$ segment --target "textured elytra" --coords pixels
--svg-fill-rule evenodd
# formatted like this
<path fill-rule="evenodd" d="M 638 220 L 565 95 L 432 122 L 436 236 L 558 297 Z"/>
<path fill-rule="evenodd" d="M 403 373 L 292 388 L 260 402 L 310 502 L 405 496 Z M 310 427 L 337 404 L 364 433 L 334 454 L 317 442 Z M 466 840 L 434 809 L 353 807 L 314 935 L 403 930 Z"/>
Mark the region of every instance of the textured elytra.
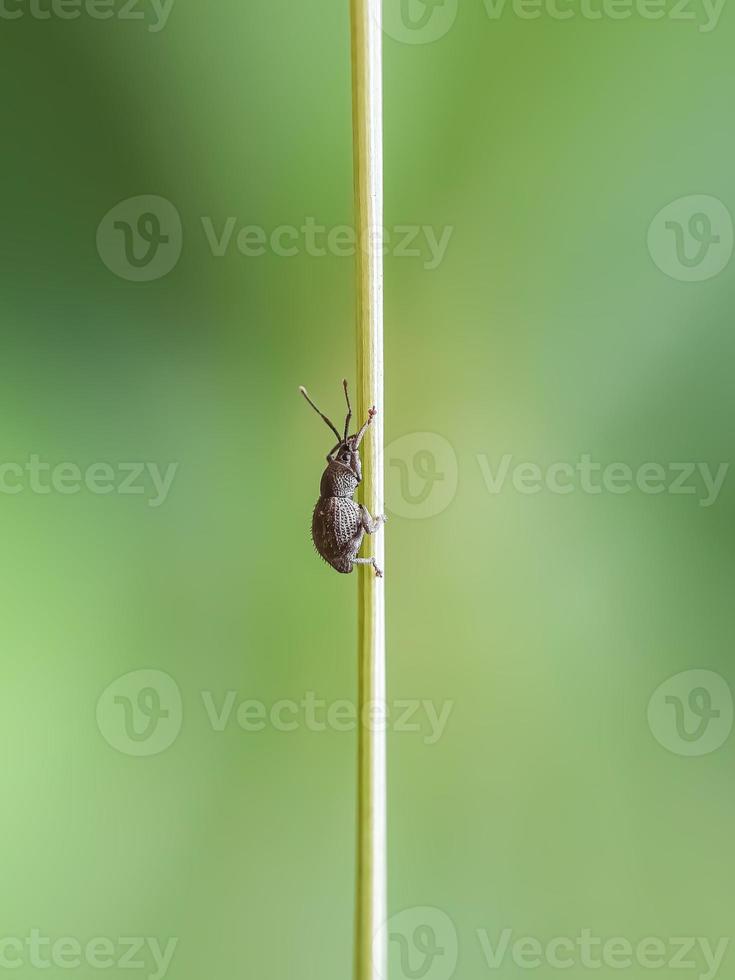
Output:
<path fill-rule="evenodd" d="M 353 570 L 352 560 L 358 555 L 364 534 L 361 509 L 359 505 L 349 497 L 328 496 L 319 498 L 314 510 L 312 522 L 312 536 L 316 549 L 323 559 L 341 573 L 348 574 Z"/>

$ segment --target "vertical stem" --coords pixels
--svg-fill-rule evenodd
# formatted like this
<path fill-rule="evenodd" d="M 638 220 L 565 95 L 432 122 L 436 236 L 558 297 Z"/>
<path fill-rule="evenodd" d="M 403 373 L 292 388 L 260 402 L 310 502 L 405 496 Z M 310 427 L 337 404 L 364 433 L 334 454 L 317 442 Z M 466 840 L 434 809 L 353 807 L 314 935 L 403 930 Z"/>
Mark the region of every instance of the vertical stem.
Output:
<path fill-rule="evenodd" d="M 357 286 L 357 364 L 359 417 L 362 421 L 373 404 L 379 411 L 363 443 L 363 501 L 373 516 L 384 514 L 384 491 L 383 306 L 382 231 L 383 225 L 381 0 L 351 0 L 355 201 L 355 220 L 358 243 L 356 272 Z M 387 830 L 386 737 L 383 725 L 375 723 L 376 717 L 385 718 L 386 695 L 384 580 L 376 577 L 370 565 L 358 568 L 359 612 L 358 643 L 358 740 L 357 863 L 355 980 L 387 980 Z M 379 567 L 384 568 L 383 529 L 369 539 Z"/>

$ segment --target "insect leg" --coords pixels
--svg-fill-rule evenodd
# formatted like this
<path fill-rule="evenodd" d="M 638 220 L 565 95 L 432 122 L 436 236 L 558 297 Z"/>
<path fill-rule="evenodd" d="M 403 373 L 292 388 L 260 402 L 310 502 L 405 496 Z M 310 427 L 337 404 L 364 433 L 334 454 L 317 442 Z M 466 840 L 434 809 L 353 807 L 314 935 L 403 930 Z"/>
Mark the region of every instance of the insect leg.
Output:
<path fill-rule="evenodd" d="M 378 566 L 374 558 L 352 558 L 351 561 L 353 565 L 372 565 L 375 571 L 376 577 L 383 577 L 383 573 Z"/>
<path fill-rule="evenodd" d="M 360 505 L 361 509 L 361 518 L 362 526 L 368 534 L 373 534 L 387 521 L 387 517 L 385 515 L 381 515 L 373 519 L 367 509 L 364 505 Z"/>

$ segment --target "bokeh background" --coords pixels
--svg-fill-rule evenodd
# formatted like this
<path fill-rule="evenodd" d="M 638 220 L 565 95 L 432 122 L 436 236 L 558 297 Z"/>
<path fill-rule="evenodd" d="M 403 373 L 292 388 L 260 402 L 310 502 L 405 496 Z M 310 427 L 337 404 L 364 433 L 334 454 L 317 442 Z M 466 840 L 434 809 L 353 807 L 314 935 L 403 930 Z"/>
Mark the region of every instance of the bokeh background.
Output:
<path fill-rule="evenodd" d="M 304 382 L 329 414 L 341 412 L 340 378 L 354 375 L 353 259 L 333 247 L 318 255 L 299 233 L 294 255 L 242 255 L 235 242 L 241 227 L 349 226 L 352 208 L 348 2 L 174 2 L 166 20 L 143 0 L 128 20 L 117 2 L 109 19 L 7 2 L 0 23 L 3 176 L 0 256 L 2 463 L 76 464 L 179 464 L 168 496 L 155 507 L 149 479 L 140 493 L 38 493 L 18 471 L 3 470 L 2 847 L 0 939 L 107 937 L 115 949 L 107 975 L 123 974 L 121 938 L 179 939 L 166 977 L 346 978 L 351 970 L 355 733 L 308 723 L 299 707 L 295 730 L 249 730 L 253 706 L 314 697 L 330 705 L 355 698 L 355 580 L 335 575 L 314 556 L 308 530 L 329 435 L 296 394 Z M 386 254 L 386 428 L 391 507 L 386 570 L 391 701 L 450 702 L 450 720 L 433 744 L 424 707 L 411 720 L 420 731 L 390 731 L 390 904 L 392 912 L 433 907 L 437 944 L 459 952 L 423 963 L 413 930 L 409 961 L 392 940 L 393 977 L 522 977 L 511 955 L 491 971 L 477 931 L 537 937 L 660 937 L 672 957 L 669 937 L 731 936 L 735 742 L 729 735 L 733 636 L 733 476 L 708 507 L 700 478 L 693 493 L 609 492 L 519 493 L 511 481 L 516 464 L 578 463 L 584 453 L 600 464 L 728 463 L 732 454 L 733 274 L 733 14 L 727 0 L 714 27 L 693 0 L 683 16 L 610 15 L 558 18 L 542 6 L 533 20 L 471 0 L 436 9 L 390 1 L 385 14 L 386 225 L 451 230 L 448 248 L 433 269 L 424 231 L 417 232 L 418 255 Z M 122 226 L 100 232 L 121 247 L 117 268 L 103 262 L 97 230 L 114 205 L 142 195 L 164 197 L 181 217 L 169 273 L 142 283 L 126 275 Z M 674 700 L 648 703 L 666 679 L 692 669 L 714 672 L 711 687 L 678 679 Z M 30 945 L 0 946 L 16 977 L 37 976 Z M 163 672 L 174 684 L 150 682 L 136 702 L 136 674 L 109 691 L 116 678 L 142 670 Z M 202 218 L 219 235 L 233 217 L 233 240 L 219 257 L 209 244 Z M 100 968 L 83 956 L 79 966 L 49 966 L 45 975 L 98 976 Z M 509 454 L 510 476 L 497 494 L 485 482 Z M 670 226 L 648 231 L 660 210 L 675 200 Z M 172 732 L 160 745 L 145 739 L 158 720 Z M 133 976 L 158 975 L 145 949 Z M 595 975 L 649 975 L 639 963 Z M 567 976 L 587 976 L 578 954 Z M 700 953 L 690 975 L 708 975 Z M 732 975 L 732 949 L 717 975 Z M 677 223 L 688 252 L 675 252 Z M 537 977 L 559 973 L 544 959 Z M 677 702 L 689 727 L 675 727 Z"/>

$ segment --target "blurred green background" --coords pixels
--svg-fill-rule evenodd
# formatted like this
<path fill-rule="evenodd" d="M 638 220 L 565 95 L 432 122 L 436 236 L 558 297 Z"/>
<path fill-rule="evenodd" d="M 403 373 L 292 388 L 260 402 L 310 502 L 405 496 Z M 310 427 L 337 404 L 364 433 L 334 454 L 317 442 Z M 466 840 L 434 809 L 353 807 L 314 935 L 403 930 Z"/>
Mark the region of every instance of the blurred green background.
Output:
<path fill-rule="evenodd" d="M 18 471 L 3 470 L 2 871 L 0 934 L 2 963 L 18 977 L 37 975 L 31 931 L 81 944 L 45 973 L 95 977 L 102 968 L 85 946 L 95 936 L 113 943 L 106 972 L 123 975 L 122 938 L 179 939 L 165 976 L 345 979 L 351 969 L 355 732 L 310 723 L 300 706 L 291 732 L 247 706 L 315 698 L 330 705 L 355 698 L 355 580 L 334 574 L 315 557 L 308 532 L 329 435 L 296 394 L 303 382 L 329 415 L 341 412 L 340 378 L 354 375 L 353 258 L 305 245 L 304 220 L 332 230 L 352 221 L 348 3 L 175 0 L 166 21 L 149 2 L 105 20 L 67 6 L 40 20 L 39 9 L 7 0 L 0 21 L 3 154 L 1 261 L 3 463 L 93 464 L 179 464 L 162 505 L 142 475 L 142 492 L 37 492 Z M 385 65 L 386 227 L 413 226 L 419 255 L 386 254 L 386 420 L 389 472 L 387 583 L 390 700 L 451 703 L 448 723 L 432 743 L 424 706 L 410 718 L 420 731 L 390 731 L 390 910 L 435 907 L 451 920 L 438 943 L 460 949 L 423 966 L 416 935 L 408 962 L 392 940 L 393 977 L 517 977 L 527 973 L 509 956 L 492 971 L 477 934 L 576 938 L 585 927 L 607 940 L 731 935 L 735 742 L 728 737 L 733 638 L 733 482 L 730 474 L 710 507 L 700 493 L 584 493 L 520 493 L 511 482 L 515 463 L 627 463 L 729 463 L 732 448 L 733 264 L 728 262 L 733 186 L 733 15 L 726 4 L 713 30 L 693 0 L 684 17 L 605 16 L 558 18 L 542 6 L 534 20 L 468 0 L 425 15 L 449 18 L 433 41 L 415 6 L 386 8 Z M 168 227 L 172 270 L 141 283 L 122 250 L 126 217 L 98 227 L 117 203 L 143 195 L 163 197 L 180 214 L 182 233 Z M 669 677 L 695 668 L 715 672 L 716 750 L 697 756 L 675 725 L 674 700 L 660 707 L 658 740 L 648 721 L 649 699 Z M 708 195 L 726 208 L 709 212 L 716 275 L 694 282 L 702 221 L 687 225 L 689 196 Z M 674 249 L 676 220 L 647 246 L 653 218 L 673 200 L 689 243 L 689 265 Z M 147 684 L 136 702 L 135 676 L 102 696 L 116 678 L 142 670 L 164 672 L 174 683 Z M 235 238 L 245 225 L 265 229 L 264 255 L 242 255 Z M 280 226 L 297 228 L 294 255 L 279 255 L 269 236 Z M 452 237 L 434 269 L 423 227 Z M 235 229 L 224 255 L 213 254 L 204 224 L 220 237 L 229 217 Z M 505 454 L 513 457 L 507 483 L 491 494 L 483 474 L 496 473 Z M 146 946 L 133 975 L 159 976 Z M 649 974 L 638 963 L 596 976 Z M 577 956 L 568 977 L 590 973 Z M 545 958 L 535 975 L 559 973 Z M 732 975 L 732 949 L 718 975 Z M 117 266 L 102 261 L 118 244 Z"/>

